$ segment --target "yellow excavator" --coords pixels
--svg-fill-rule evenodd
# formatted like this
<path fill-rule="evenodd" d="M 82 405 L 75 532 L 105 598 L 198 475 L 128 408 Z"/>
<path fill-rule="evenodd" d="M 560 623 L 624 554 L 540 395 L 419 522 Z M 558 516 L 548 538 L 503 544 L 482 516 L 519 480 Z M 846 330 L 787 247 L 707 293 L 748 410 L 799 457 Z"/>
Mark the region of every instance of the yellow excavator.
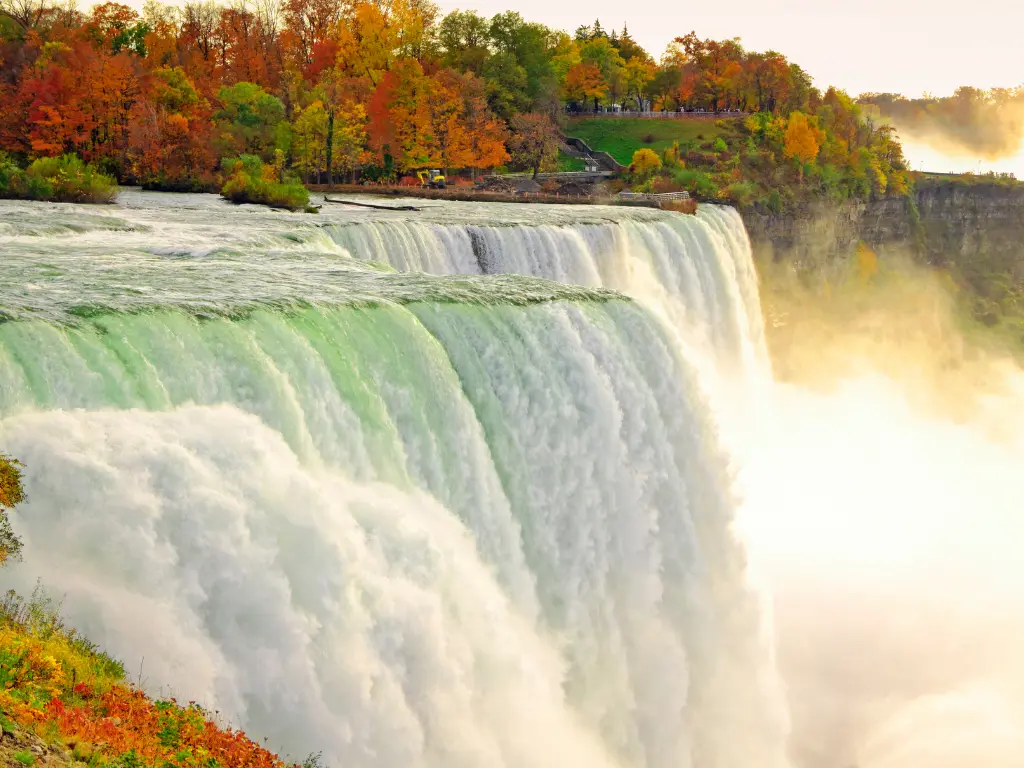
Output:
<path fill-rule="evenodd" d="M 446 177 L 438 170 L 427 170 L 416 173 L 423 188 L 440 189 L 446 188 Z"/>

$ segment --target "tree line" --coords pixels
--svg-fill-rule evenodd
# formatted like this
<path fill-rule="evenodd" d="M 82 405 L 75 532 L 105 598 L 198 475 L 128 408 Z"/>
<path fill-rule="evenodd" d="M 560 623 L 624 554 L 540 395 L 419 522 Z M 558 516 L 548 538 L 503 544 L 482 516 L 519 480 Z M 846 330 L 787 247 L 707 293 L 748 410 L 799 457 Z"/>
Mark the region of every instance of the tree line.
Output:
<path fill-rule="evenodd" d="M 873 145 L 872 128 L 863 126 L 855 103 L 841 92 L 819 93 L 806 72 L 777 52 L 747 52 L 737 40 L 702 40 L 692 33 L 674 39 L 658 61 L 634 41 L 627 29 L 607 32 L 598 21 L 569 33 L 525 20 L 513 10 L 487 18 L 468 10 L 441 15 L 431 0 L 244 0 L 187 2 L 180 7 L 148 0 L 141 12 L 112 1 L 84 11 L 48 0 L 0 0 L 0 150 L 26 164 L 32 158 L 74 154 L 122 180 L 163 189 L 209 188 L 226 158 L 251 155 L 279 171 L 295 171 L 307 182 L 349 179 L 394 179 L 422 168 L 475 171 L 505 166 L 537 169 L 550 167 L 557 156 L 560 123 L 567 112 L 616 105 L 629 109 L 736 110 L 760 114 L 757 131 L 770 134 L 777 118 L 800 112 L 836 158 Z"/>
<path fill-rule="evenodd" d="M 1024 84 L 1015 88 L 995 88 L 986 90 L 965 86 L 958 88 L 951 96 L 941 97 L 926 94 L 922 98 L 912 99 L 894 93 L 876 93 L 862 94 L 857 101 L 866 108 L 878 113 L 879 118 L 889 121 L 909 136 L 932 145 L 941 151 L 972 154 L 991 159 L 1010 157 L 1020 152 L 1024 135 Z"/>

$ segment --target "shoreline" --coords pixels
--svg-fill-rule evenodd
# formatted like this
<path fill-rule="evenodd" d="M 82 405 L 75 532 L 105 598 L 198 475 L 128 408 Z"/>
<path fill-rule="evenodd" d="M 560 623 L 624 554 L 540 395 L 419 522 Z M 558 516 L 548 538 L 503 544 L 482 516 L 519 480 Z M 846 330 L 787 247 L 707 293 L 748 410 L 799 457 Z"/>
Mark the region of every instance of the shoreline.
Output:
<path fill-rule="evenodd" d="M 561 205 L 600 205 L 653 208 L 691 214 L 696 212 L 697 201 L 672 201 L 689 204 L 668 206 L 652 200 L 622 200 L 615 196 L 563 195 L 539 192 L 520 192 L 516 193 L 494 192 L 469 188 L 450 187 L 443 190 L 414 187 L 347 184 L 321 185 L 305 185 L 312 195 L 347 194 L 369 195 L 388 198 L 409 198 L 463 202 L 482 202 Z"/>

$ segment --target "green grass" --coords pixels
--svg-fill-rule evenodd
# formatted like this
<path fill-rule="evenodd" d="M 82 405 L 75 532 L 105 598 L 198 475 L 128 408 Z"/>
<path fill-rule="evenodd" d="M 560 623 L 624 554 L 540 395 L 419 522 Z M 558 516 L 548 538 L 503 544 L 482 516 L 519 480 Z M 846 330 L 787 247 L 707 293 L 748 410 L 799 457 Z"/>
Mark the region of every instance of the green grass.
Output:
<path fill-rule="evenodd" d="M 574 157 L 560 151 L 558 158 L 557 167 L 558 172 L 563 172 L 586 171 L 585 164 L 583 158 Z"/>
<path fill-rule="evenodd" d="M 723 120 L 674 118 L 659 119 L 597 117 L 570 119 L 565 132 L 567 136 L 582 139 L 595 151 L 607 152 L 623 165 L 630 164 L 634 151 L 645 147 L 660 152 L 677 142 L 684 148 L 689 147 L 697 148 L 706 143 L 712 144 L 719 136 L 726 139 L 736 136 L 740 130 L 739 120 L 735 119 Z"/>

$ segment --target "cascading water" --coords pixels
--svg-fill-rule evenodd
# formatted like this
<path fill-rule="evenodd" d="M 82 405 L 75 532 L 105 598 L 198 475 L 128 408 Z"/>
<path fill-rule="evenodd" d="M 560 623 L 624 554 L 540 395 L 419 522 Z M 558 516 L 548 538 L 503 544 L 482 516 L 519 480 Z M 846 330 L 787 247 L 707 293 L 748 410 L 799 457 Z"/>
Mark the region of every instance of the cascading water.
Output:
<path fill-rule="evenodd" d="M 30 502 L 15 515 L 26 561 L 4 577 L 22 587 L 40 577 L 59 594 L 73 623 L 131 665 L 142 658 L 149 686 L 199 700 L 294 757 L 320 749 L 332 764 L 379 766 L 784 766 L 785 722 L 759 602 L 748 586 L 745 556 L 732 531 L 737 502 L 733 467 L 719 437 L 709 392 L 719 380 L 756 378 L 765 366 L 756 289 L 741 224 L 734 214 L 709 208 L 698 218 L 639 210 L 436 205 L 416 216 L 344 211 L 303 218 L 221 203 L 211 197 L 125 193 L 115 214 L 72 206 L 0 203 L 4 281 L 0 289 L 0 440 L 26 464 Z"/>

